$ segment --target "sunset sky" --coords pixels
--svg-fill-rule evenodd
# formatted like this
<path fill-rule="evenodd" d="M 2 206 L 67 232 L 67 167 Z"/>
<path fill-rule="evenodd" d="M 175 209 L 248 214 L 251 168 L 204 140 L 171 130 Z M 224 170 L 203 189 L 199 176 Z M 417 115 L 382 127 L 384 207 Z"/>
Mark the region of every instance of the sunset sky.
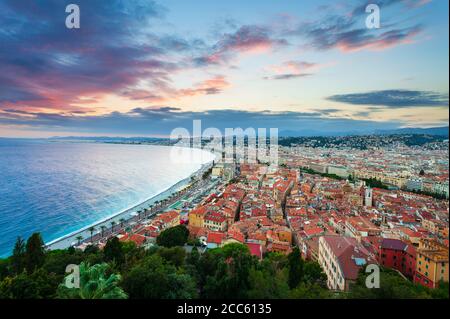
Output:
<path fill-rule="evenodd" d="M 192 119 L 202 119 L 204 127 L 277 127 L 280 131 L 359 132 L 405 127 L 448 126 L 449 47 L 448 38 L 448 0 L 303 1 L 299 0 L 135 0 L 69 0 L 0 0 L 0 137 L 44 137 L 58 135 L 167 136 L 174 127 L 192 128 Z M 378 4 L 381 10 L 381 29 L 368 29 L 365 24 L 367 2 Z M 65 7 L 71 3 L 79 4 L 81 12 L 81 29 L 67 29 Z"/>

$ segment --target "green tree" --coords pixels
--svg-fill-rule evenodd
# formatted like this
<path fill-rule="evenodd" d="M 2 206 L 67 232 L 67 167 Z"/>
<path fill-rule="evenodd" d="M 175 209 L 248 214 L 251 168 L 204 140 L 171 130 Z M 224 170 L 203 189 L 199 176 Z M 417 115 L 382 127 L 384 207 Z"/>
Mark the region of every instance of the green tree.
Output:
<path fill-rule="evenodd" d="M 328 299 L 333 298 L 333 294 L 327 289 L 320 285 L 316 283 L 302 282 L 297 287 L 290 291 L 289 297 L 295 299 Z"/>
<path fill-rule="evenodd" d="M 0 259 L 0 281 L 1 281 L 10 274 L 10 261 L 7 259 Z"/>
<path fill-rule="evenodd" d="M 432 289 L 431 288 L 430 294 L 433 299 L 449 299 L 449 283 L 447 282 L 442 282 L 442 280 L 439 284 L 438 288 Z"/>
<path fill-rule="evenodd" d="M 191 251 L 187 258 L 186 262 L 191 265 L 195 267 L 195 268 L 197 267 L 199 262 L 200 256 L 198 249 L 196 246 L 194 246 Z"/>
<path fill-rule="evenodd" d="M 287 281 L 287 272 L 282 269 L 281 270 L 277 270 L 273 273 L 271 269 L 265 269 L 265 268 L 258 270 L 256 268 L 252 268 L 249 274 L 250 287 L 248 293 L 248 298 L 253 299 L 286 299 L 289 295 L 289 287 Z"/>
<path fill-rule="evenodd" d="M 42 269 L 39 269 L 30 274 L 25 271 L 13 277 L 6 277 L 0 284 L 0 298 L 15 299 L 49 299 L 54 297 L 59 281 L 58 277 L 54 274 L 49 273 Z"/>
<path fill-rule="evenodd" d="M 115 262 L 118 266 L 122 265 L 125 261 L 125 257 L 124 252 L 122 249 L 122 245 L 118 238 L 117 237 L 113 237 L 108 240 L 103 250 L 104 256 L 105 261 L 110 262 L 110 261 Z"/>
<path fill-rule="evenodd" d="M 176 247 L 166 248 L 164 247 L 158 250 L 158 254 L 163 258 L 169 263 L 177 267 L 180 267 L 184 265 L 184 262 L 186 258 L 186 254 L 185 250 L 181 247 Z"/>
<path fill-rule="evenodd" d="M 91 239 L 90 239 L 92 243 L 93 239 L 93 234 L 96 229 L 96 228 L 92 226 L 92 227 L 89 228 L 90 236 Z"/>
<path fill-rule="evenodd" d="M 121 285 L 131 298 L 148 299 L 181 299 L 179 298 L 189 299 L 197 297 L 196 287 L 195 282 L 192 277 L 186 274 L 178 273 L 176 267 L 166 262 L 162 257 L 156 254 L 147 257 L 141 262 L 131 269 L 124 277 Z"/>
<path fill-rule="evenodd" d="M 20 237 L 18 237 L 15 244 L 11 258 L 11 263 L 12 269 L 15 274 L 21 273 L 25 267 L 25 251 L 26 253 L 25 241 Z"/>
<path fill-rule="evenodd" d="M 144 248 L 142 247 L 138 247 L 134 242 L 130 241 L 127 241 L 120 244 L 123 252 L 124 258 L 124 263 L 121 267 L 122 273 L 129 271 L 132 267 L 138 263 L 146 256 L 146 252 Z"/>
<path fill-rule="evenodd" d="M 220 248 L 215 249 L 205 255 L 213 254 L 213 263 L 208 266 L 212 268 L 209 273 L 206 273 L 206 281 L 202 292 L 205 298 L 247 298 L 250 281 L 249 277 L 250 269 L 256 265 L 257 261 L 256 257 L 251 255 L 247 246 L 242 244 L 232 243 Z M 206 259 L 207 263 L 211 262 Z M 203 255 L 201 262 L 203 261 Z"/>
<path fill-rule="evenodd" d="M 46 255 L 45 261 L 42 267 L 44 269 L 48 272 L 63 276 L 65 275 L 67 265 L 72 264 L 80 264 L 83 260 L 83 254 L 80 250 L 76 250 L 72 253 L 67 249 L 65 250 L 55 250 L 49 251 Z"/>
<path fill-rule="evenodd" d="M 26 245 L 25 254 L 25 263 L 27 271 L 31 273 L 36 269 L 42 266 L 45 260 L 44 244 L 41 235 L 38 233 L 33 233 L 27 241 Z"/>
<path fill-rule="evenodd" d="M 79 246 L 80 245 L 82 240 L 83 240 L 83 236 L 80 235 L 76 237 L 77 241 L 77 245 Z"/>
<path fill-rule="evenodd" d="M 397 273 L 396 271 L 382 267 L 380 267 L 380 288 L 374 289 L 367 288 L 365 283 L 367 275 L 363 268 L 360 272 L 356 283 L 351 286 L 349 297 L 357 299 L 416 299 L 431 298 L 430 294 L 428 289 L 419 285 L 414 284 Z"/>
<path fill-rule="evenodd" d="M 326 288 L 327 277 L 325 273 L 323 271 L 321 267 L 317 262 L 310 261 L 306 261 L 304 262 L 303 271 L 303 281 L 308 283 L 315 284 L 319 285 L 321 287 Z"/>
<path fill-rule="evenodd" d="M 170 228 L 169 228 L 161 232 L 157 238 L 157 241 L 156 241 L 159 246 L 170 247 L 178 246 L 182 246 L 187 242 L 189 234 L 189 231 L 186 226 L 182 225 L 180 225 Z"/>
<path fill-rule="evenodd" d="M 289 271 L 288 283 L 290 288 L 293 289 L 297 287 L 303 279 L 304 271 L 304 262 L 301 256 L 300 251 L 298 247 L 295 247 L 292 252 L 288 255 Z"/>
<path fill-rule="evenodd" d="M 80 284 L 80 288 L 70 288 L 66 287 L 65 282 L 68 278 L 66 277 L 63 283 L 59 285 L 57 292 L 58 298 L 65 299 L 127 299 L 127 295 L 118 284 L 121 278 L 120 274 L 112 274 L 108 275 L 109 266 L 104 263 L 91 266 L 83 262 L 79 265 Z"/>

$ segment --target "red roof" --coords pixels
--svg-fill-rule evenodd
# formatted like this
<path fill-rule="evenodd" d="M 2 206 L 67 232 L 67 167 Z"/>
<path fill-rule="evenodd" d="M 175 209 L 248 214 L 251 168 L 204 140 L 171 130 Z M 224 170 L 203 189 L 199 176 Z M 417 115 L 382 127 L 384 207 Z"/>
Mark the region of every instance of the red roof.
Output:
<path fill-rule="evenodd" d="M 225 233 L 219 232 L 209 232 L 207 238 L 207 242 L 210 243 L 214 243 L 220 245 L 225 237 Z"/>
<path fill-rule="evenodd" d="M 214 212 L 210 212 L 206 214 L 204 218 L 204 221 L 211 221 L 215 222 L 222 223 L 226 221 L 226 217 L 225 217 L 220 213 Z"/>
<path fill-rule="evenodd" d="M 360 258 L 365 259 L 366 263 L 369 263 L 369 253 L 366 248 L 365 248 L 357 242 L 355 238 L 334 236 L 324 236 L 323 239 L 327 242 L 330 247 L 333 254 L 337 257 L 339 265 L 346 279 L 356 280 L 357 279 L 360 266 L 356 264 L 355 258 Z"/>
<path fill-rule="evenodd" d="M 228 232 L 228 237 L 236 240 L 243 243 L 245 240 L 245 238 L 244 234 L 237 230 L 229 229 Z"/>
<path fill-rule="evenodd" d="M 384 249 L 397 250 L 399 250 L 404 251 L 407 246 L 407 244 L 400 240 L 396 239 L 385 238 L 382 240 L 381 247 Z"/>
<path fill-rule="evenodd" d="M 167 224 L 168 223 L 172 222 L 175 219 L 179 218 L 179 213 L 176 211 L 168 211 L 170 212 L 166 212 L 157 217 L 158 219 Z"/>
<path fill-rule="evenodd" d="M 316 227 L 312 228 L 306 229 L 304 231 L 305 235 L 309 237 L 312 236 L 320 234 L 324 232 L 324 230 L 320 227 Z"/>
<path fill-rule="evenodd" d="M 253 243 L 246 243 L 250 251 L 251 255 L 257 256 L 260 259 L 262 259 L 262 246 L 261 244 Z"/>
<path fill-rule="evenodd" d="M 146 239 L 146 237 L 142 235 L 138 234 L 132 234 L 131 236 L 128 234 L 127 234 L 121 238 L 120 237 L 120 241 L 131 241 L 135 243 L 136 243 L 137 246 L 140 246 L 145 243 Z"/>

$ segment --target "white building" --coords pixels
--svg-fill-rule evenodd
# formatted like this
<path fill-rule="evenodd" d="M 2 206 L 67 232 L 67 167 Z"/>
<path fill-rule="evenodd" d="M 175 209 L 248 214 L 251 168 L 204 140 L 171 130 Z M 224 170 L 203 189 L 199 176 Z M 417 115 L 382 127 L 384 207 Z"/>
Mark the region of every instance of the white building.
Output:
<path fill-rule="evenodd" d="M 365 189 L 365 193 L 364 206 L 367 207 L 372 207 L 373 203 L 373 192 L 371 188 L 367 188 Z"/>
<path fill-rule="evenodd" d="M 319 257 L 318 261 L 324 272 L 327 276 L 327 285 L 329 289 L 333 290 L 348 291 L 350 283 L 356 281 L 360 269 L 365 265 L 373 262 L 375 259 L 371 257 L 369 252 L 354 238 L 335 236 L 324 236 L 319 238 Z"/>
<path fill-rule="evenodd" d="M 343 166 L 333 165 L 329 165 L 327 168 L 328 175 L 329 174 L 333 174 L 343 178 L 348 178 L 350 174 L 349 170 L 345 167 Z"/>

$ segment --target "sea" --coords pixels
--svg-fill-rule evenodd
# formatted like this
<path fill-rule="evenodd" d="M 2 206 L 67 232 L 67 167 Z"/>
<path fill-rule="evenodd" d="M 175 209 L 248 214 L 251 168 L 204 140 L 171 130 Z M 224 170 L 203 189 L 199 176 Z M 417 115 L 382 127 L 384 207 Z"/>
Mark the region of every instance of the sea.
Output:
<path fill-rule="evenodd" d="M 0 259 L 9 255 L 18 236 L 27 239 L 33 232 L 40 232 L 45 242 L 47 243 L 95 223 L 157 195 L 199 170 L 205 164 L 213 160 L 215 155 L 198 149 L 183 150 L 185 157 L 187 151 L 196 161 L 175 159 L 172 147 L 162 146 L 100 143 L 49 140 L 15 139 L 0 139 Z"/>

